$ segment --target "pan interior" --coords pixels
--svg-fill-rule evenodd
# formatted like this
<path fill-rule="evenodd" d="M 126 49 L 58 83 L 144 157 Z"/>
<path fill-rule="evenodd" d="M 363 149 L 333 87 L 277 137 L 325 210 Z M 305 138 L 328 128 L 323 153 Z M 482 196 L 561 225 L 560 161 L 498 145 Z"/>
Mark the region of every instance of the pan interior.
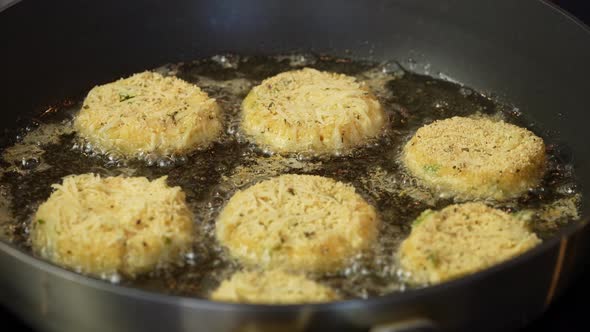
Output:
<path fill-rule="evenodd" d="M 51 184 L 60 182 L 65 175 L 93 172 L 106 176 L 126 175 L 145 176 L 152 179 L 168 174 L 169 184 L 181 186 L 195 215 L 199 235 L 194 247 L 194 253 L 186 257 L 186 265 L 181 268 L 159 271 L 132 281 L 111 277 L 111 281 L 154 291 L 189 296 L 204 297 L 239 267 L 216 242 L 213 233 L 215 219 L 220 209 L 235 191 L 267 178 L 285 173 L 312 174 L 327 176 L 354 185 L 360 194 L 376 207 L 383 222 L 378 242 L 370 252 L 354 257 L 351 264 L 337 273 L 313 276 L 351 298 L 363 298 L 401 291 L 410 287 L 402 281 L 393 254 L 399 244 L 409 233 L 411 223 L 425 208 L 438 209 L 453 203 L 417 186 L 415 180 L 404 172 L 398 161 L 400 149 L 418 127 L 436 120 L 459 115 L 487 114 L 527 128 L 546 139 L 549 161 L 548 170 L 541 186 L 530 191 L 521 198 L 502 203 L 488 202 L 511 213 L 529 209 L 533 214 L 532 227 L 543 240 L 549 238 L 570 221 L 578 218 L 580 196 L 568 148 L 551 141 L 543 130 L 517 109 L 489 98 L 468 87 L 407 71 L 395 62 L 374 62 L 308 54 L 250 57 L 226 54 L 187 63 L 171 64 L 154 69 L 166 75 L 174 75 L 198 85 L 219 102 L 226 113 L 226 130 L 221 140 L 208 150 L 196 152 L 186 157 L 164 158 L 149 157 L 143 160 L 128 160 L 113 156 L 98 154 L 76 138 L 71 127 L 73 118 L 81 104 L 83 95 L 48 107 L 20 131 L 15 144 L 2 151 L 0 178 L 0 219 L 3 237 L 29 251 L 28 225 L 39 204 L 51 194 Z M 249 144 L 240 133 L 238 119 L 241 102 L 250 89 L 266 78 L 281 72 L 304 67 L 309 67 L 348 74 L 367 82 L 382 104 L 391 120 L 385 135 L 378 141 L 347 155 L 330 158 L 308 158 L 298 155 L 286 156 L 272 155 Z"/>

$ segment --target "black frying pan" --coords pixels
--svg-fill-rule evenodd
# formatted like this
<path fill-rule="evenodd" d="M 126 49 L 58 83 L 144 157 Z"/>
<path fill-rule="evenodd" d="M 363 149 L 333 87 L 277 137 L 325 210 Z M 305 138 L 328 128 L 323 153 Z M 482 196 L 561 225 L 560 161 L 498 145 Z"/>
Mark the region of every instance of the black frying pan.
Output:
<path fill-rule="evenodd" d="M 228 51 L 244 54 L 267 54 L 301 50 L 380 60 L 396 59 L 420 72 L 440 73 L 481 91 L 494 93 L 499 99 L 512 103 L 570 147 L 581 186 L 586 197 L 590 195 L 590 159 L 587 100 L 590 69 L 590 31 L 546 2 L 505 0 L 485 1 L 456 0 L 338 1 L 323 0 L 290 2 L 284 1 L 65 1 L 59 2 L 26 0 L 0 14 L 1 48 L 0 55 L 0 115 L 3 145 L 9 144 L 13 132 L 44 105 L 86 91 L 94 85 L 165 63 L 194 59 Z M 196 299 L 168 296 L 109 284 L 69 272 L 38 260 L 7 243 L 0 242 L 0 302 L 43 331 L 285 331 L 289 330 L 394 331 L 428 329 L 476 331 L 495 331 L 518 327 L 540 314 L 569 283 L 587 259 L 590 228 L 585 226 L 590 214 L 589 204 L 584 201 L 582 222 L 572 224 L 559 235 L 520 257 L 480 273 L 440 285 L 377 298 L 315 305 L 272 306 L 225 304 Z"/>

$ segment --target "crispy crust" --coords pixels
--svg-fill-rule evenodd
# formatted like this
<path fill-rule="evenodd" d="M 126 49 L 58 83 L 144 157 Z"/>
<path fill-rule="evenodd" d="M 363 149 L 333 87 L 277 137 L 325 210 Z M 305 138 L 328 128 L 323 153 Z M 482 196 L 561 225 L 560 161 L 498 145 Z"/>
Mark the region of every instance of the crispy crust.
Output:
<path fill-rule="evenodd" d="M 467 203 L 449 206 L 439 211 L 426 210 L 415 220 L 410 236 L 402 242 L 397 255 L 401 266 L 405 271 L 410 273 L 409 279 L 415 283 L 436 283 L 455 278 L 484 269 L 527 251 L 541 242 L 539 238 L 529 230 L 524 220 L 519 219 L 500 210 L 491 208 L 482 203 Z"/>
<path fill-rule="evenodd" d="M 333 271 L 342 267 L 350 257 L 369 247 L 377 235 L 378 219 L 374 208 L 355 192 L 353 187 L 324 177 L 305 175 L 283 175 L 259 183 L 243 191 L 237 192 L 229 201 L 216 220 L 216 235 L 219 242 L 229 249 L 230 254 L 246 265 L 253 266 L 280 267 L 296 271 Z"/>
<path fill-rule="evenodd" d="M 327 302 L 339 299 L 339 295 L 335 291 L 330 288 L 305 277 L 304 275 L 288 273 L 280 270 L 271 270 L 267 271 L 243 271 L 235 273 L 230 279 L 223 281 L 219 287 L 211 294 L 211 299 L 218 301 L 245 303 L 272 304 L 286 304 L 309 303 Z"/>
<path fill-rule="evenodd" d="M 79 113 L 75 118 L 74 126 L 79 135 L 88 141 L 98 150 L 108 153 L 117 153 L 126 156 L 136 156 L 147 153 L 162 155 L 184 154 L 193 150 L 206 147 L 220 135 L 222 127 L 220 109 L 215 100 L 210 98 L 196 86 L 174 77 L 165 77 L 155 72 L 143 72 L 127 78 L 93 88 L 88 94 Z"/>
<path fill-rule="evenodd" d="M 147 272 L 154 268 L 182 262 L 182 254 L 191 249 L 194 229 L 192 215 L 185 202 L 185 195 L 179 187 L 167 187 L 165 176 L 150 182 L 147 178 L 141 177 L 128 178 L 118 177 L 102 178 L 94 173 L 65 177 L 63 183 L 54 186 L 54 191 L 46 202 L 39 207 L 32 222 L 31 239 L 34 252 L 42 257 L 55 263 L 84 273 L 106 278 L 113 274 L 121 274 L 130 277 Z"/>
<path fill-rule="evenodd" d="M 487 199 L 504 200 L 520 196 L 530 188 L 538 185 L 544 173 L 546 159 L 544 141 L 528 130 L 514 125 L 484 117 L 474 118 L 455 117 L 438 121 L 420 128 L 404 147 L 402 161 L 411 174 L 421 180 L 423 184 L 446 196 L 455 196 L 461 200 L 478 199 Z"/>
<path fill-rule="evenodd" d="M 324 72 L 308 68 L 300 70 L 285 72 L 265 80 L 251 91 L 242 103 L 242 131 L 254 142 L 262 147 L 280 153 L 335 154 L 345 152 L 353 148 L 364 145 L 381 133 L 387 119 L 379 102 L 363 83 L 357 82 L 355 78 L 340 74 Z"/>

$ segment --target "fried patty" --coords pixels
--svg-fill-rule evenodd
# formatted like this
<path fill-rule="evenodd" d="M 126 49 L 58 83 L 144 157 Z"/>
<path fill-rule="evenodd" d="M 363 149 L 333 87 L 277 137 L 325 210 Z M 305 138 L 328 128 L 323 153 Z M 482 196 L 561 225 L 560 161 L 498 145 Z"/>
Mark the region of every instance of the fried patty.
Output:
<path fill-rule="evenodd" d="M 219 287 L 211 294 L 211 299 L 218 301 L 245 303 L 270 304 L 289 304 L 308 303 L 327 302 L 336 300 L 340 298 L 338 294 L 332 289 L 316 282 L 300 274 L 294 274 L 285 272 L 281 270 L 257 271 L 243 271 L 235 273 L 230 279 L 223 281 Z"/>
<path fill-rule="evenodd" d="M 528 130 L 505 122 L 485 117 L 454 117 L 434 122 L 420 128 L 404 147 L 402 160 L 408 170 L 425 185 L 434 189 L 444 196 L 454 196 L 462 200 L 479 199 L 505 200 L 520 196 L 529 189 L 538 185 L 544 173 L 546 160 L 544 141 Z"/>
<path fill-rule="evenodd" d="M 154 72 L 142 72 L 127 78 L 93 88 L 88 94 L 79 113 L 75 118 L 74 126 L 79 136 L 83 137 L 98 151 L 134 157 L 146 154 L 155 154 L 161 156 L 185 154 L 196 149 L 207 147 L 220 135 L 222 128 L 222 118 L 220 109 L 216 102 L 198 87 L 174 77 L 166 77 Z"/>
<path fill-rule="evenodd" d="M 265 149 L 280 153 L 301 153 L 314 155 L 343 153 L 365 144 L 380 135 L 386 122 L 386 116 L 379 102 L 364 84 L 349 76 L 306 68 L 299 70 L 285 72 L 264 80 L 260 85 L 254 87 L 242 103 L 242 112 L 241 129 L 253 142 Z"/>
<path fill-rule="evenodd" d="M 151 182 L 146 177 L 103 177 L 93 174 L 84 174 L 65 177 L 62 184 L 55 184 L 53 192 L 47 201 L 40 205 L 32 221 L 31 236 L 33 250 L 36 254 L 57 264 L 83 273 L 105 278 L 115 274 L 131 277 L 148 272 L 153 269 L 183 262 L 183 254 L 191 250 L 194 230 L 192 215 L 185 202 L 185 195 L 179 187 L 168 187 L 165 176 Z"/>
<path fill-rule="evenodd" d="M 345 265 L 349 258 L 366 249 L 375 241 L 379 222 L 375 209 L 358 194 L 352 186 L 325 177 L 306 175 L 282 175 L 256 184 L 242 191 L 236 192 L 223 209 L 216 221 L 216 236 L 219 242 L 228 249 L 230 254 L 248 266 L 278 267 L 296 271 L 312 271 L 316 272 L 337 270 Z"/>
<path fill-rule="evenodd" d="M 436 283 L 460 277 L 486 268 L 499 263 L 524 252 L 538 245 L 541 241 L 527 226 L 526 221 L 497 209 L 491 208 L 481 202 L 451 205 L 439 211 L 426 210 L 414 221 L 410 236 L 402 242 L 397 254 L 401 266 L 404 271 L 409 272 L 409 280 L 415 283 Z"/>

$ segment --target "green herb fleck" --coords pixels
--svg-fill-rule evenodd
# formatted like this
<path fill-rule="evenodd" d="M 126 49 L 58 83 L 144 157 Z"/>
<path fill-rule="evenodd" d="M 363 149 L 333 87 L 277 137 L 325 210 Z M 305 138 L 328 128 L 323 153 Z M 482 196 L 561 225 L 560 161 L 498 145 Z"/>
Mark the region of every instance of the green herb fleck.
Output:
<path fill-rule="evenodd" d="M 432 252 L 428 254 L 427 258 L 430 263 L 435 267 L 436 267 L 440 264 L 440 260 L 437 254 Z"/>
<path fill-rule="evenodd" d="M 428 208 L 427 210 L 425 210 L 412 222 L 412 226 L 416 226 L 423 222 L 426 219 L 434 212 Z"/>
<path fill-rule="evenodd" d="M 515 218 L 518 219 L 527 223 L 532 221 L 533 218 L 535 213 L 531 210 L 520 210 L 522 211 L 517 211 L 510 214 Z"/>
<path fill-rule="evenodd" d="M 431 165 L 426 165 L 425 164 L 424 169 L 427 173 L 436 174 L 441 167 L 440 165 L 433 164 Z"/>
<path fill-rule="evenodd" d="M 46 222 L 42 219 L 38 219 L 37 221 L 39 224 L 43 224 Z"/>
<path fill-rule="evenodd" d="M 122 102 L 130 99 L 136 97 L 128 93 L 120 92 L 119 95 L 119 102 Z"/>
<path fill-rule="evenodd" d="M 171 238 L 167 237 L 164 238 L 165 242 L 166 245 L 170 245 L 172 242 Z"/>

